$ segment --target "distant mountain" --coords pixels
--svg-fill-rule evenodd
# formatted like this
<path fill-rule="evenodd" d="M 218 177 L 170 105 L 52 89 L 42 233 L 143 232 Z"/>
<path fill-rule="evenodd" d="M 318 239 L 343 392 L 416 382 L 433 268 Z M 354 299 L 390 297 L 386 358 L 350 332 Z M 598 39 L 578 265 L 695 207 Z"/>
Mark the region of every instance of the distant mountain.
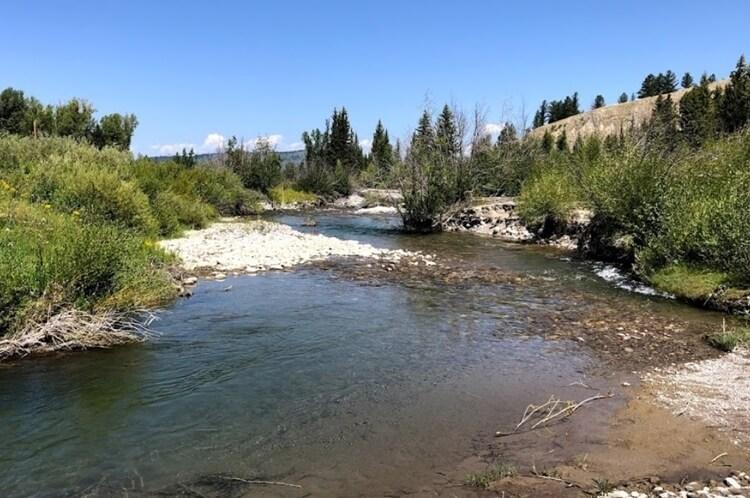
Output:
<path fill-rule="evenodd" d="M 298 164 L 303 161 L 305 154 L 305 150 L 296 150 L 294 151 L 281 151 L 277 152 L 281 158 L 283 166 L 284 165 Z M 204 154 L 197 154 L 196 157 L 198 163 L 208 163 L 218 159 L 220 155 L 219 153 L 208 153 Z M 158 162 L 165 162 L 174 158 L 174 154 L 169 156 L 161 156 L 152 157 L 150 158 Z"/>

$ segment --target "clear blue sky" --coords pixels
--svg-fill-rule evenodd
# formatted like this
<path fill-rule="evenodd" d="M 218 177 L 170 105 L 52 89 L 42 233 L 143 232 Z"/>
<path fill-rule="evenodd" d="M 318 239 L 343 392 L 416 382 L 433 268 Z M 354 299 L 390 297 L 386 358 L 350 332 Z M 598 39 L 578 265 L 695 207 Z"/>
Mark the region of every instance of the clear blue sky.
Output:
<path fill-rule="evenodd" d="M 622 91 L 636 92 L 645 73 L 669 70 L 699 74 L 704 70 L 726 76 L 741 52 L 750 50 L 750 1 L 729 1 L 498 1 L 287 1 L 85 1 L 5 1 L 0 32 L 0 87 L 13 86 L 52 104 L 77 96 L 91 100 L 100 113 L 133 112 L 141 121 L 133 142 L 134 151 L 152 155 L 175 144 L 194 144 L 200 149 L 210 134 L 242 136 L 277 135 L 279 149 L 292 148 L 304 130 L 322 125 L 334 106 L 346 106 L 361 139 L 369 138 L 378 119 L 382 119 L 393 136 L 405 136 L 416 122 L 427 95 L 435 106 L 452 100 L 470 109 L 477 103 L 487 106 L 491 123 L 520 110 L 524 102 L 530 115 L 543 98 L 557 99 L 577 90 L 587 107 L 598 92 L 612 103 Z"/>

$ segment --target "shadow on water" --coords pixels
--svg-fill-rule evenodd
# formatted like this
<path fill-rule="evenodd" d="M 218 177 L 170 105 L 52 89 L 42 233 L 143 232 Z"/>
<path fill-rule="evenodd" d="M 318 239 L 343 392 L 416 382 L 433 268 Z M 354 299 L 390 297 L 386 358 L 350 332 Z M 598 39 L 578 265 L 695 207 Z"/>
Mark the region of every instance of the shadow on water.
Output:
<path fill-rule="evenodd" d="M 148 344 L 58 358 L 43 358 L 0 369 L 0 488 L 6 496 L 52 496 L 83 493 L 135 495 L 157 491 L 175 495 L 192 493 L 179 487 L 191 482 L 199 494 L 207 493 L 206 476 L 260 477 L 300 484 L 304 489 L 263 487 L 262 496 L 364 496 L 411 493 L 423 489 L 449 489 L 462 479 L 449 471 L 477 450 L 478 441 L 515 420 L 526 405 L 557 395 L 574 399 L 591 393 L 570 383 L 586 378 L 588 384 L 606 391 L 614 380 L 590 372 L 601 360 L 574 340 L 544 338 L 558 327 L 554 319 L 577 310 L 607 305 L 632 314 L 646 312 L 665 317 L 686 314 L 685 309 L 665 300 L 626 294 L 597 279 L 585 264 L 561 261 L 558 255 L 507 246 L 488 239 L 447 234 L 428 237 L 399 235 L 395 218 L 317 214 L 317 233 L 364 241 L 379 247 L 397 247 L 439 254 L 473 267 L 492 266 L 534 277 L 525 285 L 473 282 L 412 288 L 395 283 L 376 286 L 315 269 L 201 283 L 192 299 L 180 301 L 160 315 L 156 328 L 161 337 Z M 235 485 L 214 488 L 208 496 L 234 496 L 258 489 Z M 686 312 L 695 323 L 713 322 L 714 316 Z M 591 438 L 605 425 L 593 419 L 586 429 Z M 278 219 L 299 228 L 304 218 L 288 215 Z M 608 401 L 590 412 L 602 415 L 614 406 Z"/>

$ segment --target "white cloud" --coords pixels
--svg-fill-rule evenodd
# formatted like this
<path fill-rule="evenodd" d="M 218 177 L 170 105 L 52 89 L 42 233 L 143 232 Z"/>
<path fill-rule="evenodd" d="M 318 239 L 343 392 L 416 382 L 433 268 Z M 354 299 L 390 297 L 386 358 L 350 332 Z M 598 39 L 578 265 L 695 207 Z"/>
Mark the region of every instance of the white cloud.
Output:
<path fill-rule="evenodd" d="M 224 147 L 226 139 L 223 135 L 213 132 L 215 133 L 209 133 L 204 140 L 203 144 L 201 148 L 201 152 L 212 153 Z"/>
<path fill-rule="evenodd" d="M 504 129 L 505 125 L 504 123 L 486 123 L 484 129 L 484 133 L 488 135 L 497 135 Z"/>
<path fill-rule="evenodd" d="M 371 151 L 372 144 L 372 140 L 370 139 L 366 139 L 359 141 L 359 144 L 363 150 L 363 152 L 368 153 Z"/>
<path fill-rule="evenodd" d="M 259 136 L 254 139 L 249 140 L 245 142 L 245 147 L 251 150 L 254 149 L 261 140 L 265 140 L 271 147 L 276 148 L 281 144 L 283 140 L 283 136 L 280 134 L 270 134 L 272 135 Z"/>
<path fill-rule="evenodd" d="M 157 154 L 161 156 L 171 155 L 182 152 L 183 149 L 188 151 L 192 149 L 195 149 L 195 145 L 191 143 L 181 143 L 177 144 L 170 144 L 154 145 L 150 148 L 158 153 Z"/>
<path fill-rule="evenodd" d="M 216 132 L 208 133 L 200 146 L 193 143 L 186 143 L 166 144 L 152 145 L 150 148 L 158 155 L 164 156 L 179 153 L 184 149 L 188 151 L 192 149 L 197 153 L 214 153 L 226 146 L 227 138 L 221 134 Z M 299 141 L 287 146 L 283 145 L 283 135 L 279 134 L 269 134 L 245 141 L 244 144 L 247 150 L 253 150 L 260 140 L 266 140 L 271 146 L 280 150 L 297 150 L 303 148 L 304 144 Z"/>

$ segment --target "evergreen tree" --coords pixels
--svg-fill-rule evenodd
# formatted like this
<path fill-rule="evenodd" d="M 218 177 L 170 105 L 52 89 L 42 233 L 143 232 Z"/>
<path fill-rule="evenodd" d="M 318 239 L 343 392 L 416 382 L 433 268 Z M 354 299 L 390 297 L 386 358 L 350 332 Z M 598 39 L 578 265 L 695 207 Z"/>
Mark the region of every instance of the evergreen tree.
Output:
<path fill-rule="evenodd" d="M 687 89 L 692 87 L 694 83 L 694 80 L 692 76 L 689 72 L 686 72 L 683 76 L 681 82 L 681 84 L 682 88 Z"/>
<path fill-rule="evenodd" d="M 421 116 L 417 128 L 412 136 L 410 152 L 418 157 L 424 157 L 431 156 L 435 149 L 435 134 L 432 125 L 431 117 L 427 110 L 424 110 Z"/>
<path fill-rule="evenodd" d="M 645 98 L 653 96 L 657 94 L 657 78 L 652 74 L 648 74 L 642 83 L 641 88 L 638 93 L 638 98 Z"/>
<path fill-rule="evenodd" d="M 623 92 L 618 99 L 618 103 L 620 103 L 620 104 L 628 102 L 628 97 L 627 93 Z"/>
<path fill-rule="evenodd" d="M 177 163 L 189 168 L 195 166 L 197 162 L 197 159 L 193 149 L 191 148 L 189 152 L 184 147 L 181 153 L 175 153 L 173 160 Z"/>
<path fill-rule="evenodd" d="M 437 151 L 441 157 L 447 160 L 457 158 L 461 152 L 461 141 L 458 135 L 457 125 L 454 115 L 446 103 L 437 120 L 435 131 L 435 142 L 437 147 Z"/>
<path fill-rule="evenodd" d="M 661 80 L 660 89 L 660 93 L 671 93 L 677 90 L 677 77 L 675 73 L 669 70 L 662 76 L 660 73 Z"/>
<path fill-rule="evenodd" d="M 497 145 L 499 148 L 504 149 L 509 147 L 517 143 L 518 139 L 517 132 L 515 127 L 511 122 L 506 122 L 498 136 Z"/>
<path fill-rule="evenodd" d="M 600 94 L 601 95 L 597 95 L 595 99 L 593 104 L 592 109 L 596 109 L 601 108 L 605 106 L 605 101 L 604 97 Z"/>
<path fill-rule="evenodd" d="M 722 128 L 725 132 L 731 133 L 743 128 L 750 120 L 750 69 L 743 54 L 738 61 L 734 71 L 730 75 L 730 79 L 729 84 L 725 87 L 723 95 L 720 102 L 719 112 Z"/>
<path fill-rule="evenodd" d="M 536 112 L 533 121 L 533 128 L 538 128 L 544 125 L 546 121 L 548 112 L 548 108 L 547 101 L 543 100 L 539 108 Z"/>
<path fill-rule="evenodd" d="M 708 82 L 691 89 L 680 99 L 679 114 L 680 127 L 683 135 L 689 144 L 698 147 L 715 136 L 718 127 L 717 122 L 715 104 L 713 94 L 708 87 Z"/>
<path fill-rule="evenodd" d="M 541 146 L 543 151 L 548 153 L 551 152 L 554 146 L 554 139 L 552 135 L 549 130 L 546 130 L 543 136 Z"/>
<path fill-rule="evenodd" d="M 661 94 L 657 98 L 648 127 L 648 135 L 651 140 L 657 142 L 666 149 L 672 149 L 677 146 L 678 138 L 678 115 L 670 94 L 664 98 Z"/>
<path fill-rule="evenodd" d="M 558 137 L 556 141 L 556 146 L 557 150 L 567 152 L 568 150 L 567 135 L 565 130 L 563 130 Z"/>
<path fill-rule="evenodd" d="M 393 150 L 389 140 L 388 133 L 379 119 L 373 137 L 371 153 L 373 163 L 380 172 L 387 172 L 391 169 L 393 162 Z"/>

